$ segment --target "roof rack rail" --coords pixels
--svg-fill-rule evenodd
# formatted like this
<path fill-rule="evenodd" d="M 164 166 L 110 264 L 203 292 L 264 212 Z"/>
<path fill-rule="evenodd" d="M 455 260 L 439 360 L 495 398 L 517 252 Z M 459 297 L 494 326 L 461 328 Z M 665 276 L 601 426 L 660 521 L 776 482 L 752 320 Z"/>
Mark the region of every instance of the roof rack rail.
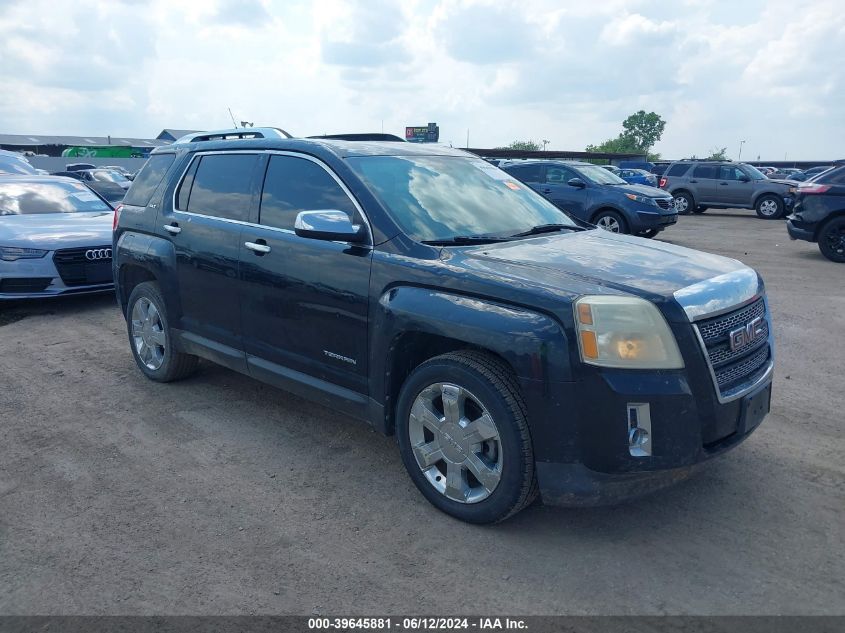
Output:
<path fill-rule="evenodd" d="M 188 134 L 179 138 L 172 143 L 173 145 L 207 141 L 247 139 L 274 138 L 285 139 L 294 137 L 281 128 L 269 127 L 260 127 L 258 128 L 238 128 L 206 132 L 199 132 Z"/>

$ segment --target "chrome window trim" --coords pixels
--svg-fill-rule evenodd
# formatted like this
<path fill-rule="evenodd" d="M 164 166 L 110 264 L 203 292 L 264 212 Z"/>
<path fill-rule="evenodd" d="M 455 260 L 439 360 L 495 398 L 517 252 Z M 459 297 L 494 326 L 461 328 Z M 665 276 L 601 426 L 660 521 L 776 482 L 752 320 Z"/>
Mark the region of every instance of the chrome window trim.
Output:
<path fill-rule="evenodd" d="M 211 150 L 194 152 L 191 159 L 186 165 L 178 179 L 171 196 L 172 212 L 195 217 L 209 218 L 235 224 L 295 235 L 295 231 L 272 226 L 186 211 L 177 208 L 177 193 L 186 175 L 194 161 L 203 156 L 208 155 L 237 154 L 253 154 L 258 156 L 267 155 L 280 155 L 309 160 L 324 169 L 336 183 L 340 186 L 362 218 L 368 232 L 368 243 L 338 242 L 334 243 L 354 245 L 360 247 L 374 248 L 374 236 L 371 224 L 368 217 L 359 203 L 346 185 L 334 172 L 331 168 L 318 158 L 302 153 L 284 150 Z M 261 183 L 261 191 L 263 194 L 263 177 Z"/>

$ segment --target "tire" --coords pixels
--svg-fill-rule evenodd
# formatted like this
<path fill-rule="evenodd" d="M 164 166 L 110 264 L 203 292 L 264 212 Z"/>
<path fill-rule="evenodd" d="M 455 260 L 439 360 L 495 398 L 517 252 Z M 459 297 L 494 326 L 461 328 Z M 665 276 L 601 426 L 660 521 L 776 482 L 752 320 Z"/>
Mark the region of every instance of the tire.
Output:
<path fill-rule="evenodd" d="M 821 252 L 825 257 L 832 261 L 839 263 L 845 263 L 845 217 L 835 217 L 824 224 L 821 228 L 818 235 L 818 245 Z"/>
<path fill-rule="evenodd" d="M 396 430 L 402 460 L 413 482 L 430 503 L 440 510 L 463 521 L 476 524 L 487 524 L 502 521 L 528 506 L 537 496 L 534 457 L 527 419 L 527 409 L 512 372 L 496 358 L 483 352 L 465 350 L 446 354 L 430 359 L 416 368 L 402 386 L 396 407 Z M 453 408 L 443 404 L 445 399 L 457 403 Z"/>
<path fill-rule="evenodd" d="M 621 214 L 612 210 L 602 210 L 593 215 L 592 223 L 603 229 L 607 230 L 614 233 L 629 233 L 627 223 Z"/>
<path fill-rule="evenodd" d="M 706 212 L 708 208 L 709 207 L 698 205 L 693 211 L 694 214 L 702 214 Z"/>
<path fill-rule="evenodd" d="M 660 232 L 659 230 L 655 229 L 650 229 L 648 230 L 642 231 L 637 234 L 637 236 L 649 239 L 656 237 Z"/>
<path fill-rule="evenodd" d="M 168 382 L 182 379 L 193 373 L 197 369 L 198 357 L 179 352 L 174 349 L 163 297 L 156 282 L 144 282 L 137 285 L 130 295 L 127 305 L 127 331 L 133 356 L 138 367 L 148 378 L 160 382 Z"/>
<path fill-rule="evenodd" d="M 781 218 L 784 212 L 784 205 L 781 197 L 771 194 L 767 194 L 760 197 L 755 204 L 755 210 L 758 216 L 763 219 L 777 219 Z"/>
<path fill-rule="evenodd" d="M 695 207 L 695 203 L 691 194 L 685 191 L 681 191 L 673 195 L 674 206 L 679 215 L 688 215 Z"/>

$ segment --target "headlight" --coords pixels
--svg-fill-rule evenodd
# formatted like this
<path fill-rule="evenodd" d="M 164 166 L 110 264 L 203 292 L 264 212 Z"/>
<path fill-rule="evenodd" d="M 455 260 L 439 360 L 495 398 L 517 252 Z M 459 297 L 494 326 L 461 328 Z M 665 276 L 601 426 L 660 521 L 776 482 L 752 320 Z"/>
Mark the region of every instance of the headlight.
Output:
<path fill-rule="evenodd" d="M 629 193 L 625 193 L 625 196 L 629 199 L 633 201 L 638 202 L 645 204 L 655 204 L 653 198 L 641 196 L 636 194 Z"/>
<path fill-rule="evenodd" d="M 675 339 L 661 313 L 651 302 L 635 297 L 613 296 L 585 296 L 575 302 L 575 313 L 581 358 L 585 363 L 607 367 L 643 369 L 677 369 L 685 367 Z"/>
<path fill-rule="evenodd" d="M 0 260 L 9 261 L 15 261 L 19 259 L 43 258 L 49 251 L 45 250 L 28 248 L 14 247 L 4 247 L 0 246 Z"/>

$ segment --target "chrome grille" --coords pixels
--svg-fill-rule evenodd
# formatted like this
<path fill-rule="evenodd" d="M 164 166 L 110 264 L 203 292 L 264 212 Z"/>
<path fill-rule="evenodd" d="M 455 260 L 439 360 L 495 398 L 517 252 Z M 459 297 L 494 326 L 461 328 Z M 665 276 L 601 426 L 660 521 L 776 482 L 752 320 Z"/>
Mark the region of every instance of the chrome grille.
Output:
<path fill-rule="evenodd" d="M 659 208 L 665 209 L 669 209 L 672 204 L 672 198 L 658 198 L 654 200 Z"/>
<path fill-rule="evenodd" d="M 747 384 L 752 384 L 769 364 L 772 358 L 769 340 L 769 323 L 764 299 L 760 298 L 749 305 L 735 311 L 695 323 L 696 328 L 701 338 L 719 395 L 723 397 L 734 396 Z M 751 344 L 731 350 L 729 333 L 737 328 L 741 328 L 757 317 L 763 317 L 764 323 L 760 337 Z"/>

